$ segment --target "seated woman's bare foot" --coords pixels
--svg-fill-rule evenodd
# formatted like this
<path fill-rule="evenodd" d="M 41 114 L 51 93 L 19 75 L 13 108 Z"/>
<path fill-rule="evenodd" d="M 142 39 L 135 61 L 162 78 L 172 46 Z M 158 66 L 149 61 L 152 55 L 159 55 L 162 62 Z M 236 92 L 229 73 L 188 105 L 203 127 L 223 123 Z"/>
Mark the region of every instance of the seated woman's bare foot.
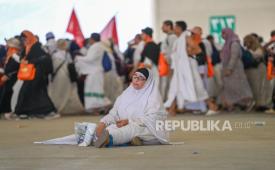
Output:
<path fill-rule="evenodd" d="M 175 117 L 177 113 L 175 109 L 169 109 L 168 111 L 169 115 L 174 117 L 174 115 Z"/>
<path fill-rule="evenodd" d="M 95 142 L 94 145 L 96 148 L 102 148 L 109 144 L 110 140 L 109 136 L 109 132 L 105 129 L 104 128 L 101 134 Z"/>
<path fill-rule="evenodd" d="M 104 123 L 100 122 L 97 127 L 96 130 L 96 136 L 99 137 L 100 137 L 102 133 L 105 129 L 106 127 Z"/>

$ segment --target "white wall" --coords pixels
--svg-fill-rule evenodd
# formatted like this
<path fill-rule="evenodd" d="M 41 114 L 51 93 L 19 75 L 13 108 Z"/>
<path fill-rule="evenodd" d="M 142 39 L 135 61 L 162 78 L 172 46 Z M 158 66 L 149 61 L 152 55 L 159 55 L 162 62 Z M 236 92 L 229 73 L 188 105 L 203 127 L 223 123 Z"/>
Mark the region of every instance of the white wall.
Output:
<path fill-rule="evenodd" d="M 156 40 L 161 40 L 164 36 L 160 29 L 163 21 L 167 19 L 170 19 L 174 21 L 179 20 L 183 20 L 187 22 L 189 28 L 192 28 L 194 26 L 201 26 L 204 30 L 204 37 L 209 33 L 209 17 L 219 15 L 236 15 L 236 33 L 242 38 L 246 35 L 250 33 L 254 32 L 264 37 L 265 42 L 269 39 L 271 30 L 275 30 L 275 0 L 155 0 L 156 12 L 155 10 L 156 19 L 155 23 L 156 33 Z"/>
<path fill-rule="evenodd" d="M 0 44 L 5 44 L 4 38 L 9 38 L 19 34 L 24 30 L 28 29 L 39 36 L 41 41 L 45 44 L 45 34 L 49 31 L 53 31 L 57 38 L 73 38 L 73 36 L 65 32 L 68 24 L 72 9 L 74 6 L 83 33 L 85 37 L 89 37 L 92 32 L 100 32 L 116 13 L 120 47 L 123 51 L 127 46 L 127 42 L 134 38 L 135 34 L 140 33 L 142 28 L 153 25 L 154 17 L 154 13 L 153 0 L 73 0 L 16 0 L 0 0 Z"/>

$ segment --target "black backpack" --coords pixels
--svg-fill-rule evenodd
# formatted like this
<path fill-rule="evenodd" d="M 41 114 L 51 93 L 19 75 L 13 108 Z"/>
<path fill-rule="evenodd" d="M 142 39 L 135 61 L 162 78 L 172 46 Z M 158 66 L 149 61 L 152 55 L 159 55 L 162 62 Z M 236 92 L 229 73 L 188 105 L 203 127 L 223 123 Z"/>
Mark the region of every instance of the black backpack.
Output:
<path fill-rule="evenodd" d="M 244 69 L 255 68 L 257 68 L 260 63 L 261 62 L 259 62 L 255 59 L 250 51 L 245 49 L 242 46 L 241 49 L 242 54 L 241 56 L 244 67 Z"/>

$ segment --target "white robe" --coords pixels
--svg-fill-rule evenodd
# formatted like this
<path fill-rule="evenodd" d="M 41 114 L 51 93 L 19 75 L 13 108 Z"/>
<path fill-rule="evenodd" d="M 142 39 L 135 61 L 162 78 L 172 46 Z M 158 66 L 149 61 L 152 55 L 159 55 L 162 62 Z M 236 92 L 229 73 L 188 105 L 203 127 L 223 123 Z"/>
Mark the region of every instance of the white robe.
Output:
<path fill-rule="evenodd" d="M 85 107 L 86 111 L 93 111 L 93 109 L 104 107 L 110 104 L 110 102 L 108 98 L 106 98 L 104 91 L 104 72 L 102 64 L 102 61 L 104 52 L 104 48 L 100 41 L 98 42 L 89 47 L 89 48 L 86 56 L 82 57 L 77 57 L 76 60 L 76 67 L 79 72 L 79 74 L 87 75 L 85 82 L 84 91 L 84 99 Z"/>
<path fill-rule="evenodd" d="M 53 54 L 52 59 L 53 60 L 54 72 L 56 71 L 59 66 L 61 66 L 59 70 L 56 73 L 53 80 L 49 82 L 48 89 L 49 97 L 50 97 L 58 112 L 58 113 L 65 114 L 73 114 L 80 113 L 84 111 L 84 109 L 80 101 L 77 90 L 77 85 L 74 81 L 73 83 L 70 81 L 68 69 L 68 64 L 73 61 L 72 60 L 70 54 L 65 51 L 61 50 L 58 50 L 57 52 Z M 62 66 L 60 65 L 64 62 L 65 62 Z"/>
<path fill-rule="evenodd" d="M 163 130 L 156 130 L 156 121 L 159 120 L 163 121 L 167 119 L 167 114 L 164 108 L 158 88 L 155 84 L 155 80 L 154 82 L 151 71 L 150 75 L 144 86 L 141 90 L 136 90 L 130 85 L 117 99 L 112 109 L 109 114 L 102 118 L 100 121 L 110 126 L 107 129 L 112 137 L 113 135 L 114 144 L 121 144 L 129 142 L 133 137 L 140 137 L 147 142 L 154 141 L 158 141 L 158 143 L 167 144 L 169 141 L 169 135 L 167 131 Z M 116 121 L 125 119 L 129 119 L 129 124 L 121 128 L 116 128 Z"/>
<path fill-rule="evenodd" d="M 165 107 L 170 107 L 176 98 L 178 108 L 184 108 L 185 104 L 188 103 L 196 102 L 204 100 L 208 98 L 208 95 L 206 91 L 203 86 L 203 83 L 198 71 L 198 65 L 195 59 L 189 57 L 187 53 L 186 46 L 186 41 L 187 33 L 183 32 L 180 36 L 175 42 L 173 52 L 171 56 L 172 58 L 172 68 L 174 69 L 174 73 L 171 80 L 170 84 L 170 88 L 168 94 L 168 99 L 165 104 Z"/>
<path fill-rule="evenodd" d="M 190 110 L 200 110 L 202 112 L 206 112 L 207 110 L 206 102 L 204 101 L 200 101 L 198 102 L 192 103 L 188 103 L 185 105 L 185 109 L 186 108 Z M 198 66 L 198 70 L 202 78 L 205 89 L 207 90 L 208 85 L 207 84 L 207 65 L 200 65 L 202 66 Z M 212 53 L 212 49 L 211 45 L 208 40 L 203 40 L 203 43 L 205 47 L 206 53 L 207 56 L 211 56 Z"/>

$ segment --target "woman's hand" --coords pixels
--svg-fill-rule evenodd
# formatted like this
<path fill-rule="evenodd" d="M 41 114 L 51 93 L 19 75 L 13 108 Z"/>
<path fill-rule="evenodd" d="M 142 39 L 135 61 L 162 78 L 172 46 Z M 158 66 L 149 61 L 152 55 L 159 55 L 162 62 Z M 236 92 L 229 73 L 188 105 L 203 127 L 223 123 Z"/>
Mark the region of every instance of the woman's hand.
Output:
<path fill-rule="evenodd" d="M 233 71 L 230 69 L 225 69 L 224 72 L 224 76 L 226 77 L 231 75 Z"/>
<path fill-rule="evenodd" d="M 104 123 L 102 122 L 100 122 L 97 127 L 96 130 L 96 134 L 98 138 L 100 135 L 101 135 L 103 131 L 106 127 Z"/>
<path fill-rule="evenodd" d="M 28 60 L 22 59 L 21 62 L 23 64 L 28 64 Z"/>
<path fill-rule="evenodd" d="M 4 83 L 10 78 L 8 76 L 4 75 L 3 75 L 0 80 L 3 84 Z"/>
<path fill-rule="evenodd" d="M 129 121 L 126 119 L 122 120 L 120 120 L 116 122 L 117 127 L 120 128 L 124 126 L 128 125 Z"/>

